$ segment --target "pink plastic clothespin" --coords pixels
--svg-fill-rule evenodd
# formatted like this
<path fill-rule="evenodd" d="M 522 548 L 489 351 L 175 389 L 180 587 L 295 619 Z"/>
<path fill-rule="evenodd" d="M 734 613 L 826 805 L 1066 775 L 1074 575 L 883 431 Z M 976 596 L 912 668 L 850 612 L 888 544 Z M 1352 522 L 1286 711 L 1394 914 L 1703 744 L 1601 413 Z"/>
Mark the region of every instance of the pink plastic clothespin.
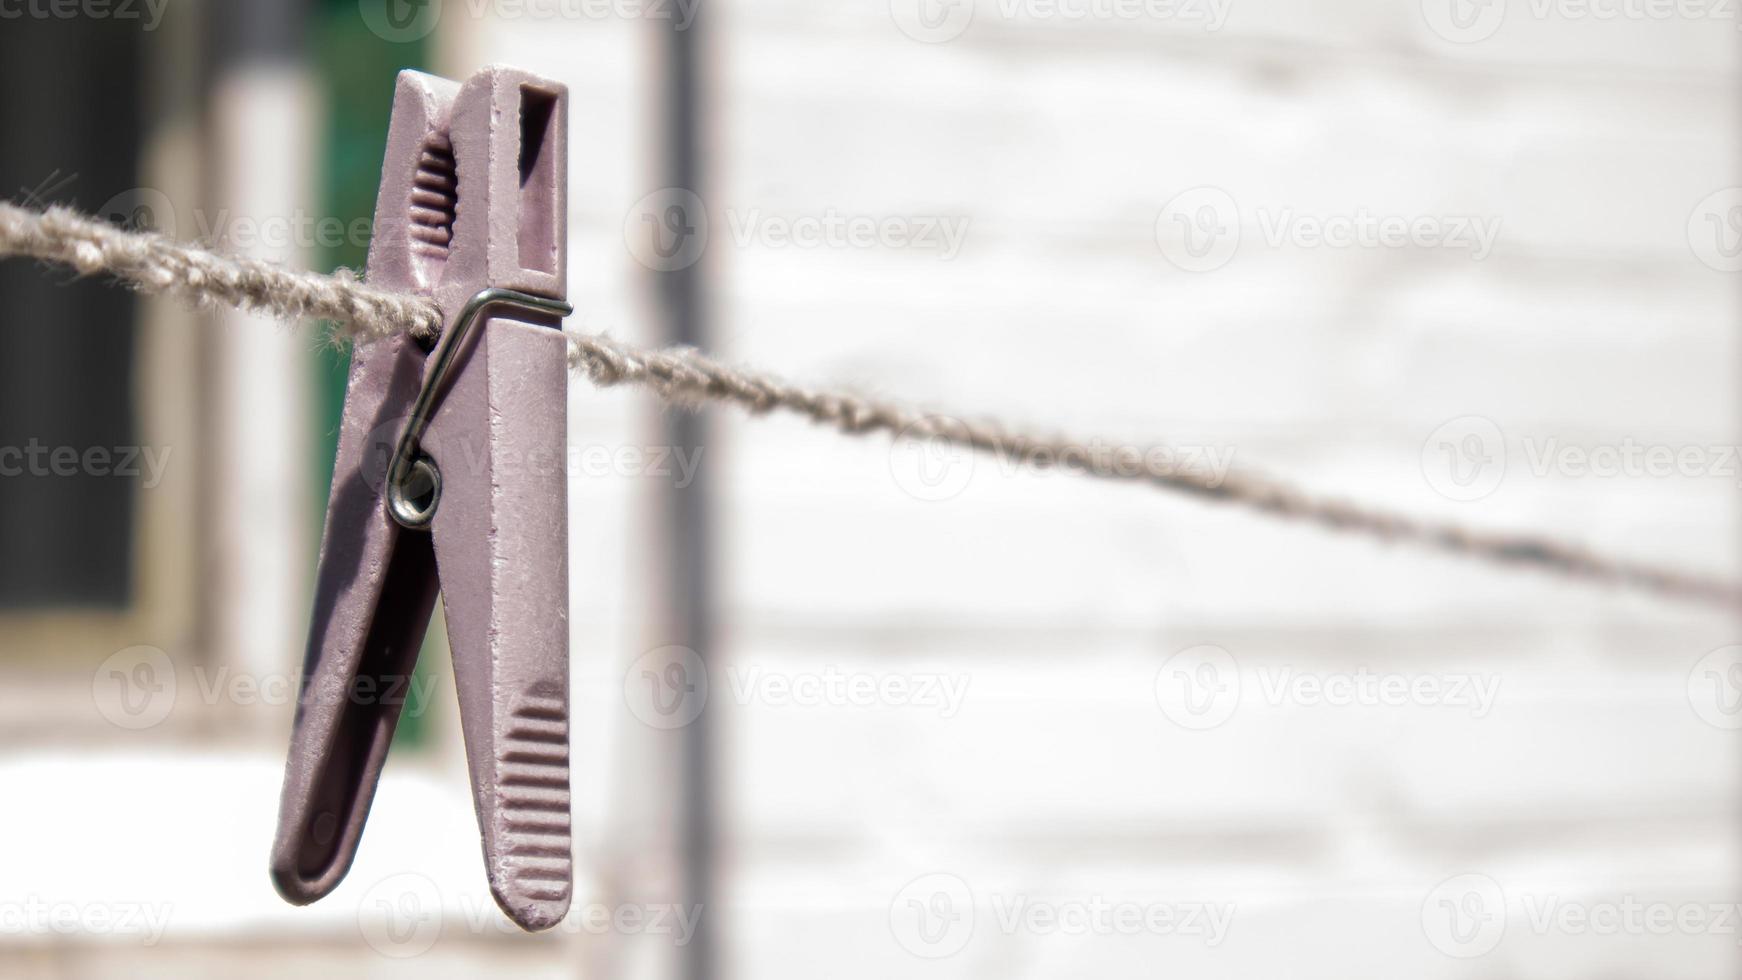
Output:
<path fill-rule="evenodd" d="M 566 447 L 566 228 L 567 92 L 564 86 L 516 69 L 490 66 L 459 83 L 407 70 L 398 79 L 367 268 L 370 284 L 431 296 L 443 312 L 443 333 L 431 348 L 404 334 L 361 345 L 354 351 L 325 526 L 302 689 L 290 748 L 271 869 L 276 888 L 292 904 L 311 903 L 334 890 L 352 863 L 397 721 L 407 685 L 439 591 L 443 597 L 461 718 L 489 883 L 501 908 L 524 929 L 549 928 L 564 917 L 573 891 L 568 748 L 567 499 L 563 460 Z"/>

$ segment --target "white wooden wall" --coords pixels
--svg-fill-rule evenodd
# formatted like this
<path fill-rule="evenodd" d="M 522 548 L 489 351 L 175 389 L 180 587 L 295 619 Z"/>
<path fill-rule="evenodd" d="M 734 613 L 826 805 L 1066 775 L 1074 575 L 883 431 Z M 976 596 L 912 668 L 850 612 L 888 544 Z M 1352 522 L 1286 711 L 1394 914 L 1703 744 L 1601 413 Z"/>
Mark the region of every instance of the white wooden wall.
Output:
<path fill-rule="evenodd" d="M 1699 662 L 1742 638 L 1724 615 L 1344 538 L 1148 492 L 975 464 L 948 500 L 920 500 L 903 488 L 915 457 L 792 422 L 723 412 L 705 465 L 716 483 L 724 628 L 704 703 L 717 732 L 724 865 L 713 918 L 730 977 L 1733 976 L 1742 922 L 1594 935 L 1567 918 L 1630 900 L 1683 913 L 1737 900 L 1738 744 Z M 1736 472 L 1669 478 L 1532 471 L 1545 444 L 1721 447 L 1736 444 L 1737 282 L 1699 208 L 1741 179 L 1736 158 L 1737 15 L 1602 20 L 1514 1 L 1492 37 L 1453 44 L 1437 2 L 1233 0 L 1219 31 L 1177 19 L 1069 19 L 979 0 L 959 37 L 923 44 L 903 32 L 916 11 L 887 0 L 718 2 L 709 6 L 715 133 L 705 258 L 719 288 L 715 352 L 786 375 L 1130 441 L 1210 446 L 1306 485 L 1409 511 L 1500 528 L 1539 529 L 1640 558 L 1736 574 Z M 456 61 L 510 60 L 563 76 L 574 89 L 573 282 L 580 325 L 650 340 L 643 270 L 626 245 L 654 183 L 648 30 L 628 19 L 569 23 L 504 18 L 455 43 Z M 627 860 L 623 812 L 670 819 L 632 792 L 670 736 L 642 724 L 638 657 L 667 642 L 644 626 L 648 497 L 662 477 L 577 479 L 574 564 L 582 835 L 599 867 Z M 732 230 L 750 216 L 965 217 L 968 236 L 953 258 L 920 249 L 743 245 Z M 1285 214 L 1499 222 L 1493 250 L 1272 246 L 1264 229 Z M 1099 899 L 1131 906 L 1234 905 L 1227 936 L 1065 935 L 1003 919 L 1016 900 L 1062 908 Z M 1319 681 L 1358 672 L 1499 685 L 1491 708 L 1317 704 L 1263 693 L 1280 675 Z M 803 681 L 833 672 L 879 680 L 945 676 L 968 686 L 954 714 L 922 705 L 793 705 L 745 679 Z M 1214 272 L 1181 271 L 1163 211 L 1179 193 L 1209 186 L 1238 206 L 1240 248 Z M 1225 723 L 1193 731 L 1162 711 L 1175 654 L 1205 644 L 1224 649 L 1241 697 Z M 657 439 L 652 398 L 579 386 L 572 399 L 577 443 L 645 446 Z M 1448 500 L 1433 433 L 1502 432 L 1507 467 L 1490 495 Z M 942 890 L 973 909 L 927 944 L 906 901 Z M 1442 898 L 1472 914 L 1454 935 Z"/>
<path fill-rule="evenodd" d="M 719 891 L 704 915 L 730 980 L 1075 977 L 1727 977 L 1737 972 L 1742 628 L 1718 613 L 1385 546 L 1150 492 L 844 438 L 792 421 L 721 412 L 703 465 L 715 487 L 722 639 L 705 674 L 654 627 L 653 496 L 673 479 L 650 395 L 575 385 L 571 398 L 577 839 L 577 917 L 549 937 L 520 937 L 499 920 L 485 890 L 445 665 L 431 751 L 394 753 L 355 869 L 330 899 L 298 911 L 273 897 L 265 873 L 289 707 L 227 704 L 262 740 L 207 745 L 165 728 L 5 752 L 0 780 L 26 802 L 0 818 L 0 971 L 23 976 L 543 976 L 670 977 L 680 937 L 655 927 L 595 929 L 589 916 L 673 900 L 677 722 L 706 717 L 718 759 Z M 1432 517 L 1559 535 L 1642 559 L 1738 575 L 1737 271 L 1742 271 L 1742 170 L 1736 157 L 1738 15 L 1717 2 L 1549 3 L 1545 0 L 1062 1 L 1074 20 L 1046 0 L 716 0 L 706 3 L 712 134 L 703 261 L 716 288 L 715 353 L 788 376 L 1121 441 L 1204 447 L 1307 486 Z M 652 342 L 645 220 L 684 200 L 657 186 L 653 31 L 635 0 L 600 5 L 444 4 L 438 70 L 456 78 L 491 60 L 527 66 L 572 86 L 571 326 Z M 160 942 L 18 928 L 21 902 L 100 911 L 148 899 L 171 915 Z M 777 244 L 782 226 L 834 217 L 922 231 L 931 218 L 967 229 L 956 249 Z M 1300 235 L 1351 215 L 1433 230 L 1497 226 L 1493 247 L 1311 247 Z M 1694 476 L 1588 475 L 1572 464 L 1535 466 L 1552 439 L 1575 450 L 1692 451 Z M 1325 702 L 1349 678 L 1421 693 L 1400 704 Z M 1194 261 L 1178 217 L 1219 234 Z M 1468 488 L 1451 478 L 1446 446 L 1463 466 L 1483 463 Z"/>

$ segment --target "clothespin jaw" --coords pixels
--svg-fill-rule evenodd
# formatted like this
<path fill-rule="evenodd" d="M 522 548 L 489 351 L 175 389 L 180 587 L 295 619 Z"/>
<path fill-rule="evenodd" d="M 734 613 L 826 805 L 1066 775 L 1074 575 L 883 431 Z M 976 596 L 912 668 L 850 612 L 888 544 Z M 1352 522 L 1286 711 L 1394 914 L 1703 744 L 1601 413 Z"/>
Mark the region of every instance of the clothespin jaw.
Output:
<path fill-rule="evenodd" d="M 547 928 L 565 915 L 572 891 L 568 740 L 566 342 L 559 328 L 566 292 L 567 89 L 516 69 L 490 66 L 460 84 L 408 71 L 399 77 L 367 270 L 371 284 L 433 296 L 444 313 L 443 334 L 432 346 L 403 335 L 361 345 L 354 352 L 319 566 L 314 613 L 272 861 L 274 883 L 287 900 L 302 905 L 329 894 L 350 867 L 402 704 L 361 693 L 406 689 L 438 590 L 443 600 L 487 876 L 500 907 L 525 929 Z"/>

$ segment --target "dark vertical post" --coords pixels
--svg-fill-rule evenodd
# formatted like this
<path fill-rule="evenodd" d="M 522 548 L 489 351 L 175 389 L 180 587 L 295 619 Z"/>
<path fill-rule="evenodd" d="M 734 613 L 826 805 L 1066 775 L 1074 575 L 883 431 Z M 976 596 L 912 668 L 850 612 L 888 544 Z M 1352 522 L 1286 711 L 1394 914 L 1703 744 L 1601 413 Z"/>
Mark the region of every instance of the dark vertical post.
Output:
<path fill-rule="evenodd" d="M 144 213 L 153 198 L 138 188 L 143 123 L 139 85 L 145 62 L 145 38 L 136 23 L 116 19 L 25 17 L 21 8 L 0 30 L 0 133 L 6 134 L 0 158 L 0 199 L 36 208 L 62 204 L 143 225 L 162 217 Z M 90 448 L 139 445 L 133 390 L 136 299 L 100 280 L 45 273 L 35 262 L 9 261 L 0 266 L 0 343 L 7 353 L 0 370 L 0 445 L 22 452 L 32 445 L 46 447 L 40 459 L 68 446 L 82 457 Z M 85 607 L 127 608 L 137 600 L 133 576 L 137 480 L 49 473 L 46 463 L 9 474 L 0 484 L 0 608 Z"/>
<path fill-rule="evenodd" d="M 693 649 L 711 670 L 715 661 L 709 498 L 708 413 L 700 410 L 668 412 L 663 426 L 666 443 L 702 461 L 691 483 L 663 488 L 656 527 L 663 531 L 661 584 L 671 644 Z M 681 774 L 676 796 L 684 905 L 703 909 L 693 940 L 681 951 L 680 974 L 686 980 L 707 980 L 714 972 L 713 846 L 715 817 L 713 809 L 709 722 L 712 712 L 705 710 L 681 732 Z M 701 96 L 703 14 L 684 25 L 679 18 L 655 22 L 660 32 L 658 75 L 663 79 L 659 149 L 666 187 L 686 189 L 705 201 L 704 135 Z M 673 270 L 653 273 L 664 342 L 707 348 L 706 262 L 698 261 Z"/>

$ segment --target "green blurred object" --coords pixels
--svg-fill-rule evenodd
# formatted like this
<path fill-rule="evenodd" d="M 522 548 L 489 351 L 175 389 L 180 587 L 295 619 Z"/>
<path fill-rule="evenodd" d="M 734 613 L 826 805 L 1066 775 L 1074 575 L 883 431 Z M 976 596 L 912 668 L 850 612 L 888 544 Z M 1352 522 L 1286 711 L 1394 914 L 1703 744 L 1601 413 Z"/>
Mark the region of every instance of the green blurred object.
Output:
<path fill-rule="evenodd" d="M 402 68 L 425 69 L 426 46 L 423 42 L 389 43 L 369 30 L 354 0 L 322 0 L 313 25 L 311 58 L 322 89 L 326 124 L 323 175 L 323 214 L 338 218 L 348 230 L 355 222 L 373 217 L 397 74 Z M 323 517 L 331 482 L 350 359 L 348 349 L 338 344 L 325 344 L 316 359 L 317 432 L 316 495 Z M 429 706 L 414 698 L 405 704 L 395 739 L 398 744 L 415 746 L 426 741 Z M 324 249 L 318 260 L 327 269 L 342 267 L 362 271 L 367 257 L 367 243 L 347 236 L 337 247 Z M 431 691 L 431 648 L 446 644 L 445 628 L 435 629 L 436 619 L 425 639 L 411 691 Z"/>

